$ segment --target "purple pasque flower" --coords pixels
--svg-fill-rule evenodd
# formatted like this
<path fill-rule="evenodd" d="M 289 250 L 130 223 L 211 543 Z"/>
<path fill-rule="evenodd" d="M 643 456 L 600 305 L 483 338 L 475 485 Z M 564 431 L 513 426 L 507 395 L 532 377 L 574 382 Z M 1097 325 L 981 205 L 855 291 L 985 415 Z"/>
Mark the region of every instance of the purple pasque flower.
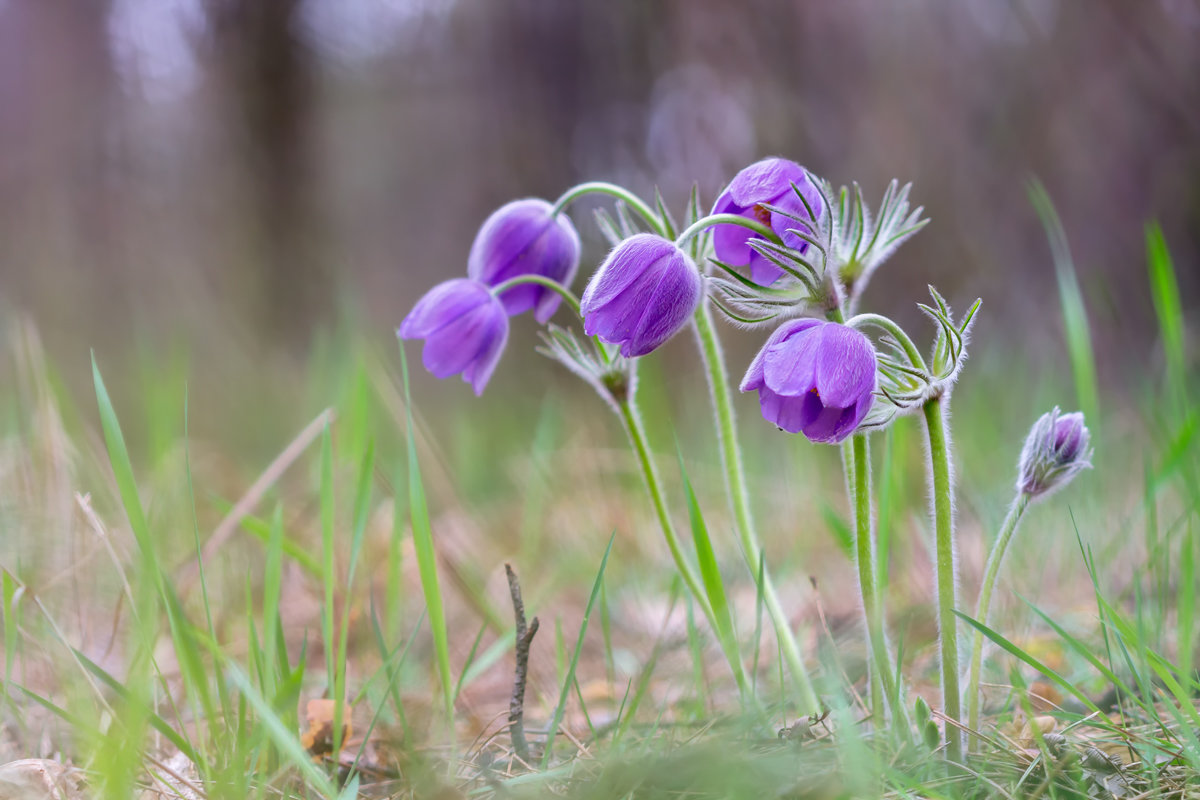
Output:
<path fill-rule="evenodd" d="M 424 339 L 423 363 L 432 374 L 441 379 L 460 373 L 477 395 L 481 394 L 501 356 L 508 334 L 508 318 L 503 305 L 482 282 L 469 279 L 454 279 L 436 285 L 420 299 L 398 328 L 397 335 L 403 339 Z"/>
<path fill-rule="evenodd" d="M 529 274 L 544 276 L 565 286 L 573 279 L 580 260 L 580 239 L 570 219 L 563 213 L 553 214 L 551 204 L 542 199 L 528 198 L 509 202 L 491 214 L 477 233 L 469 255 L 468 276 L 489 286 L 495 286 L 514 277 Z M 538 323 L 546 323 L 558 307 L 562 297 L 549 288 L 534 284 L 525 284 L 508 289 L 499 298 L 509 316 L 533 309 Z"/>
<path fill-rule="evenodd" d="M 620 355 L 629 358 L 645 355 L 666 342 L 688 321 L 699 305 L 703 290 L 703 280 L 691 259 L 674 243 L 654 234 L 643 233 L 630 236 L 616 246 L 589 282 L 581 301 L 585 332 L 611 344 L 620 344 Z"/>
<path fill-rule="evenodd" d="M 865 418 L 872 404 L 877 378 L 876 356 L 872 343 L 863 333 L 846 325 L 807 318 L 785 322 L 776 329 L 753 361 L 740 387 L 742 392 L 758 390 L 763 417 L 783 430 L 793 433 L 800 432 L 813 442 L 837 443 L 849 436 Z"/>
<path fill-rule="evenodd" d="M 729 213 L 760 221 L 776 232 L 787 246 L 803 253 L 809 249 L 809 243 L 788 231 L 794 229 L 812 233 L 812 226 L 783 214 L 768 210 L 765 206 L 773 206 L 802 219 L 809 219 L 809 212 L 793 188 L 793 184 L 803 195 L 813 213 L 819 218 L 823 211 L 820 193 L 801 165 L 789 160 L 774 157 L 761 160 L 741 170 L 717 199 L 712 214 Z M 732 224 L 720 224 L 712 228 L 715 257 L 728 265 L 748 267 L 751 279 L 762 285 L 770 285 L 785 273 L 749 245 L 750 241 L 761 237 L 745 227 Z"/>
<path fill-rule="evenodd" d="M 1030 430 L 1019 459 L 1017 489 L 1032 498 L 1047 494 L 1067 484 L 1082 470 L 1091 466 L 1090 436 L 1082 412 L 1063 413 L 1056 407 L 1040 417 Z"/>

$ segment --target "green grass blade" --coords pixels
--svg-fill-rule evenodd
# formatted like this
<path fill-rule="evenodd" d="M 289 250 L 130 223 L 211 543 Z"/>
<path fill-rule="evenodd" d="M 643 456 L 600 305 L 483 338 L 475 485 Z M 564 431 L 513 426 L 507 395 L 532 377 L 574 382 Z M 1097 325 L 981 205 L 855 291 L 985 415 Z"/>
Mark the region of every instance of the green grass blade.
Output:
<path fill-rule="evenodd" d="M 445 716 L 448 721 L 453 718 L 453 695 L 454 685 L 451 676 L 447 627 L 438 576 L 435 551 L 425 492 L 423 486 L 417 454 L 407 364 L 403 346 L 401 346 L 401 357 L 407 428 L 408 478 L 410 519 L 415 553 L 434 643 L 438 672 L 440 677 Z"/>
<path fill-rule="evenodd" d="M 615 530 L 609 540 L 593 585 L 583 616 L 574 652 L 567 669 L 560 696 L 549 726 L 541 766 L 543 770 L 548 766 L 552 753 L 554 740 L 563 717 L 575 675 L 576 668 L 581 655 L 590 616 L 599 594 L 607 564 L 615 538 Z"/>
<path fill-rule="evenodd" d="M 145 557 L 153 563 L 154 545 L 137 488 L 131 461 L 116 413 L 104 383 L 93 352 L 92 357 L 93 378 L 103 434 L 117 487 L 134 535 Z"/>
<path fill-rule="evenodd" d="M 326 798 L 336 798 L 339 792 L 327 775 L 318 768 L 300 742 L 296 734 L 287 727 L 265 698 L 257 691 L 248 677 L 236 664 L 228 663 L 226 670 L 229 679 L 253 709 L 263 730 L 279 752 L 296 768 L 319 794 Z"/>
<path fill-rule="evenodd" d="M 3 605 L 0 614 L 4 628 L 5 673 L 4 677 L 5 699 L 10 699 L 8 689 L 12 684 L 12 672 L 17 656 L 17 639 L 19 626 L 18 605 L 20 594 L 23 590 L 18 580 L 5 569 L 0 566 L 0 601 Z"/>
<path fill-rule="evenodd" d="M 680 467 L 687 503 L 694 544 L 702 582 L 712 613 L 712 619 L 719 642 L 742 696 L 746 699 L 749 690 L 738 646 L 736 631 L 723 581 L 704 517 L 685 467 L 680 456 Z"/>
<path fill-rule="evenodd" d="M 135 703 L 140 704 L 142 700 L 135 696 L 126 686 L 80 651 L 72 647 L 72 654 L 84 668 L 99 680 L 128 706 Z M 144 707 L 140 709 L 145 716 L 147 723 L 197 765 L 201 759 L 189 742 L 157 714 L 153 713 L 149 707 Z"/>
<path fill-rule="evenodd" d="M 1186 372 L 1184 318 L 1178 285 L 1172 259 L 1160 226 L 1156 223 L 1149 223 L 1145 231 L 1147 263 L 1149 271 L 1153 302 L 1158 321 L 1166 359 L 1168 382 L 1173 394 L 1172 402 L 1180 400 L 1185 389 Z"/>
<path fill-rule="evenodd" d="M 1003 649 L 1033 668 L 1055 683 L 1062 689 L 1073 696 L 1092 712 L 1097 713 L 1103 713 L 1084 693 L 1056 672 L 1010 641 L 1000 634 L 961 611 L 955 610 L 955 614 Z"/>
<path fill-rule="evenodd" d="M 334 544 L 335 528 L 335 498 L 334 494 L 332 440 L 330 426 L 326 423 L 322 435 L 320 463 L 320 483 L 319 494 L 322 541 L 322 580 L 324 596 L 322 619 L 322 634 L 325 654 L 327 687 L 332 691 L 336 681 L 335 662 L 336 644 L 334 638 L 334 592 L 337 581 Z"/>
<path fill-rule="evenodd" d="M 1039 180 L 1030 181 L 1028 191 L 1030 199 L 1046 231 L 1052 253 L 1060 296 L 1061 311 L 1076 388 L 1078 403 L 1093 430 L 1099 425 L 1099 396 L 1094 351 L 1086 309 L 1065 233 L 1050 196 Z"/>

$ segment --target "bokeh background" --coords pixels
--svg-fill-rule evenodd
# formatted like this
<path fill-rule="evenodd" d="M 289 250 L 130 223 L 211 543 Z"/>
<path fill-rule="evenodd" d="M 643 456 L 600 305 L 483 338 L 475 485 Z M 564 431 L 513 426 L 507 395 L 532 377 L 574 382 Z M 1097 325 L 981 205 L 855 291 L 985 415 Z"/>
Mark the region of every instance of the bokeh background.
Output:
<path fill-rule="evenodd" d="M 933 222 L 887 266 L 870 293 L 875 308 L 909 322 L 932 281 L 960 308 L 979 295 L 986 301 L 976 340 L 1020 352 L 1033 369 L 1062 370 L 1065 362 L 1051 249 L 1026 193 L 1032 176 L 1043 181 L 1056 204 L 1073 251 L 1107 386 L 1122 386 L 1130 365 L 1154 364 L 1156 328 L 1146 275 L 1142 225 L 1160 220 L 1176 261 L 1186 306 L 1200 291 L 1200 4 L 1193 0 L 938 0 L 807 2 L 710 0 L 569 2 L 558 0 L 0 0 L 0 309 L 33 319 L 53 356 L 85 381 L 88 348 L 112 354 L 149 347 L 186 349 L 202 385 L 309 352 L 320 332 L 349 321 L 383 340 L 431 283 L 463 272 L 472 234 L 490 210 L 515 195 L 555 196 L 575 181 L 604 178 L 648 194 L 657 185 L 678 208 L 695 180 L 709 202 L 738 168 L 769 153 L 794 158 L 838 185 L 857 180 L 875 203 L 891 177 L 909 181 Z M 508 355 L 505 371 L 554 370 L 530 355 Z M 603 254 L 601 241 L 584 213 L 580 222 L 592 264 Z M 750 333 L 731 346 L 746 354 L 762 338 Z"/>

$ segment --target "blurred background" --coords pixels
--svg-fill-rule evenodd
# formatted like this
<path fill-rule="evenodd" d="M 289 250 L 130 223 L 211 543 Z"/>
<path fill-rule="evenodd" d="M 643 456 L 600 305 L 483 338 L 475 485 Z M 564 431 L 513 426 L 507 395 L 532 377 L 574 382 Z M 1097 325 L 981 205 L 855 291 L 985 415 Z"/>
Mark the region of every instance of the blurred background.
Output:
<path fill-rule="evenodd" d="M 1159 219 L 1174 254 L 1186 307 L 1200 292 L 1200 4 L 1195 0 L 937 0 L 810 2 L 704 0 L 572 2 L 549 0 L 0 0 L 0 311 L 31 317 L 53 355 L 71 368 L 85 366 L 89 347 L 116 355 L 136 347 L 180 347 L 210 383 L 233 370 L 308 354 L 318 333 L 349 321 L 389 346 L 391 330 L 430 284 L 463 273 L 471 238 L 488 211 L 514 196 L 554 197 L 575 181 L 603 178 L 648 194 L 656 184 L 678 209 L 696 180 L 707 204 L 740 167 L 770 153 L 793 158 L 838 185 L 858 180 L 874 205 L 892 177 L 909 182 L 934 223 L 896 256 L 875 282 L 867 303 L 908 322 L 931 281 L 960 309 L 977 296 L 985 298 L 976 341 L 1019 351 L 1037 369 L 1065 365 L 1054 268 L 1045 234 L 1026 194 L 1031 177 L 1044 182 L 1064 222 L 1100 355 L 1102 383 L 1121 386 L 1128 364 L 1154 363 L 1157 331 L 1146 274 L 1142 226 Z M 553 370 L 527 353 L 506 355 L 507 370 Z M 602 244 L 586 213 L 577 216 L 593 264 Z M 732 346 L 748 353 L 762 337 L 748 333 Z"/>

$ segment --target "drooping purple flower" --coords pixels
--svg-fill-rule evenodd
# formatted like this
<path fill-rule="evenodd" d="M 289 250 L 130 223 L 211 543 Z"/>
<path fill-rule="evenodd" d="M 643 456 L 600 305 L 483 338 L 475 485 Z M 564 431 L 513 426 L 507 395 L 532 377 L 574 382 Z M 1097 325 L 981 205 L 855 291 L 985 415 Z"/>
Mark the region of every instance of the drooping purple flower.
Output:
<path fill-rule="evenodd" d="M 1017 490 L 1033 498 L 1044 495 L 1065 485 L 1080 471 L 1091 466 L 1089 446 L 1090 436 L 1082 412 L 1063 414 L 1056 407 L 1040 417 L 1029 432 L 1019 460 Z"/>
<path fill-rule="evenodd" d="M 633 235 L 618 244 L 593 276 L 583 295 L 581 305 L 584 318 L 584 332 L 611 344 L 620 344 L 620 354 L 626 357 L 642 356 L 662 345 L 684 325 L 695 311 L 701 299 L 703 287 L 701 276 L 691 259 L 671 241 L 649 233 Z"/>
<path fill-rule="evenodd" d="M 809 179 L 803 167 L 793 161 L 773 157 L 761 160 L 741 170 L 717 199 L 712 212 L 734 214 L 757 220 L 767 225 L 779 235 L 786 245 L 802 253 L 808 251 L 809 243 L 788 231 L 792 229 L 812 233 L 811 225 L 779 213 L 769 211 L 765 206 L 773 206 L 803 220 L 809 219 L 809 212 L 793 188 L 793 183 L 800 191 L 818 219 L 824 212 L 819 192 Z M 716 259 L 730 265 L 748 267 L 751 279 L 762 285 L 770 285 L 785 273 L 749 245 L 750 240 L 762 237 L 744 227 L 732 224 L 722 224 L 713 227 L 713 242 Z"/>
<path fill-rule="evenodd" d="M 877 381 L 875 351 L 869 339 L 857 330 L 841 324 L 812 319 L 786 321 L 776 329 L 753 361 L 739 389 L 744 392 L 758 390 L 763 417 L 780 428 L 791 433 L 801 432 L 813 442 L 837 443 L 849 436 L 860 424 L 870 409 Z"/>
<path fill-rule="evenodd" d="M 533 274 L 549 278 L 565 286 L 569 284 L 574 276 L 580 260 L 580 241 L 574 226 L 565 214 L 552 214 L 552 204 L 540 199 L 528 198 L 510 202 L 492 213 L 484 223 L 473 242 L 468 261 L 468 276 L 492 287 L 520 275 Z M 508 315 L 520 314 L 532 308 L 537 322 L 546 323 L 561 302 L 561 297 L 551 289 L 533 283 L 512 287 L 499 297 Z"/>
<path fill-rule="evenodd" d="M 396 331 L 401 339 L 424 339 L 423 363 L 432 374 L 441 379 L 460 373 L 477 395 L 481 394 L 501 356 L 508 334 L 508 318 L 502 304 L 483 283 L 469 279 L 454 279 L 436 285 L 420 299 Z"/>

